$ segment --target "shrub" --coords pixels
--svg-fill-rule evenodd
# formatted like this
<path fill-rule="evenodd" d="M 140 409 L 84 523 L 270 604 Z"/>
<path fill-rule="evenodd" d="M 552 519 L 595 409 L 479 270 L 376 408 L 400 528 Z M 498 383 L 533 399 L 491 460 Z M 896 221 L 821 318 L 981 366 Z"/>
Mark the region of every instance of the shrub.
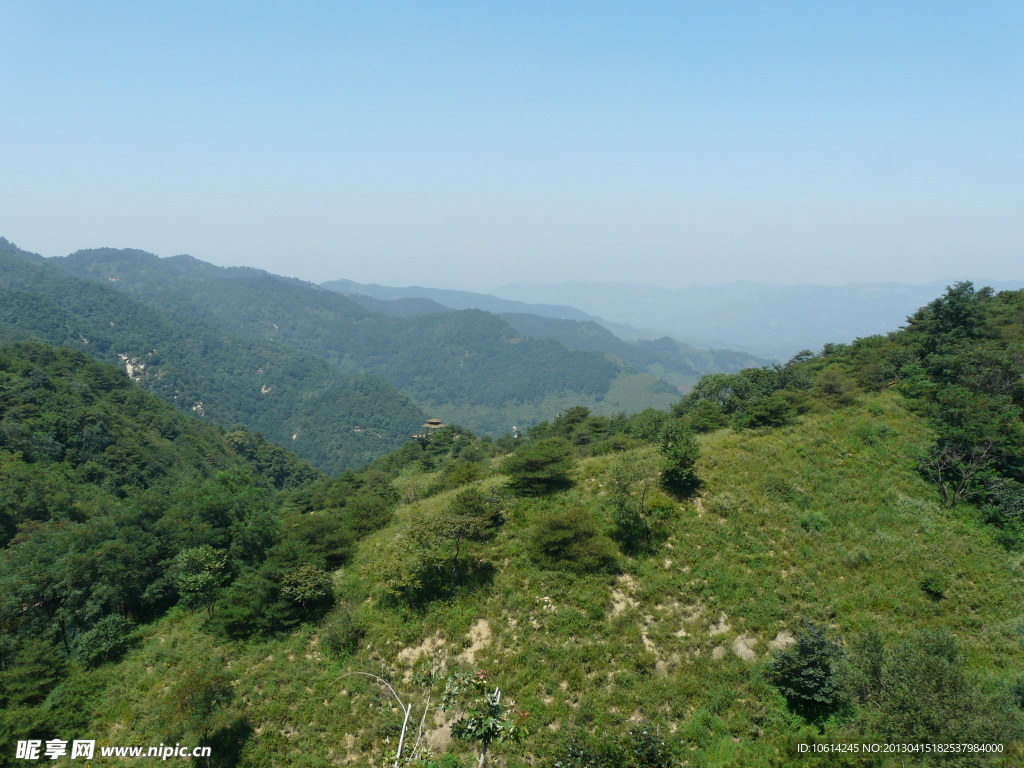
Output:
<path fill-rule="evenodd" d="M 574 465 L 572 446 L 567 439 L 555 437 L 542 439 L 528 444 L 504 460 L 501 465 L 501 471 L 511 477 L 510 485 L 517 494 L 525 496 L 539 496 L 571 485 L 569 475 Z"/>
<path fill-rule="evenodd" d="M 810 533 L 819 532 L 825 529 L 828 525 L 828 518 L 823 514 L 819 512 L 810 512 L 801 517 L 799 524 L 804 530 Z"/>
<path fill-rule="evenodd" d="M 921 589 L 929 599 L 937 602 L 945 598 L 948 587 L 948 581 L 945 575 L 941 573 L 928 573 L 923 576 L 919 583 Z"/>
<path fill-rule="evenodd" d="M 825 403 L 834 407 L 848 406 L 855 401 L 856 384 L 847 376 L 840 366 L 832 365 L 826 367 L 819 372 L 813 390 L 813 394 Z"/>
<path fill-rule="evenodd" d="M 965 659 L 954 638 L 945 631 L 925 631 L 913 635 L 888 648 L 876 633 L 870 632 L 851 643 L 850 663 L 844 678 L 844 687 L 859 710 L 853 726 L 865 739 L 899 743 L 1008 743 L 1024 736 L 1024 721 L 1008 689 L 986 691 L 967 671 Z M 955 764 L 968 765 L 981 764 L 986 758 L 967 755 Z"/>
<path fill-rule="evenodd" d="M 671 768 L 679 764 L 677 757 L 678 745 L 669 742 L 657 732 L 645 728 L 640 730 L 631 729 L 628 734 L 610 734 L 606 732 L 599 735 L 593 735 L 583 732 L 574 733 L 563 744 L 560 755 L 554 761 L 554 768 Z"/>
<path fill-rule="evenodd" d="M 433 495 L 462 486 L 484 478 L 484 466 L 478 462 L 467 461 L 460 458 L 445 465 L 439 478 L 427 488 L 427 495 Z"/>
<path fill-rule="evenodd" d="M 529 546 L 531 557 L 544 568 L 568 570 L 579 573 L 596 572 L 609 572 L 617 569 L 616 550 L 614 543 L 598 531 L 596 520 L 584 509 L 568 509 L 558 511 L 543 518 L 536 524 L 531 534 Z"/>
<path fill-rule="evenodd" d="M 366 632 L 348 610 L 342 610 L 333 623 L 327 626 L 321 636 L 320 644 L 326 652 L 338 659 L 344 659 L 354 654 L 358 649 Z"/>
<path fill-rule="evenodd" d="M 118 661 L 137 640 L 134 623 L 119 614 L 110 614 L 99 620 L 94 627 L 81 635 L 77 640 L 76 647 L 79 658 L 88 666 L 94 667 L 104 663 Z"/>

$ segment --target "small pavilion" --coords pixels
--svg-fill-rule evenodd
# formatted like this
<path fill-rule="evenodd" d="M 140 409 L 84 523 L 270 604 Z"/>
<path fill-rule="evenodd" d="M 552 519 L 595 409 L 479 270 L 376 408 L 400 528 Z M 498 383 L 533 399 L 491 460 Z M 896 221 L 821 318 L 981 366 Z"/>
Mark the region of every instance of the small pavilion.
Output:
<path fill-rule="evenodd" d="M 439 418 L 430 418 L 422 425 L 424 432 L 413 434 L 412 437 L 416 439 L 427 439 L 430 435 L 447 426 Z"/>

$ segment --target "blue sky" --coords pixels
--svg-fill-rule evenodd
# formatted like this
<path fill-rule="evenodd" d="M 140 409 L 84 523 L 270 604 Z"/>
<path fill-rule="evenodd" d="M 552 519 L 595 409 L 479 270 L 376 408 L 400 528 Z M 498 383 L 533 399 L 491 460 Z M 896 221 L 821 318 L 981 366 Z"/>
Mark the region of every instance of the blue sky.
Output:
<path fill-rule="evenodd" d="M 54 256 L 87 246 L 139 247 L 166 256 L 184 252 L 218 264 L 247 264 L 319 281 L 332 278 L 485 289 L 510 281 L 619 280 L 672 286 L 746 279 L 780 282 L 927 281 L 964 275 L 1024 279 L 1024 5 L 1017 3 L 318 3 L 0 2 L 0 233 L 27 249 Z"/>

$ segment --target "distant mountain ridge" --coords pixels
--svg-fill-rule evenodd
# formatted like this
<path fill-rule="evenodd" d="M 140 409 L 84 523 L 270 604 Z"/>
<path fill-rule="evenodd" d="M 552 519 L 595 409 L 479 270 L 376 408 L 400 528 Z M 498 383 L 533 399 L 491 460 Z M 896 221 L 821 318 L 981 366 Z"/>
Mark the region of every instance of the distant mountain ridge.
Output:
<path fill-rule="evenodd" d="M 693 344 L 744 350 L 761 356 L 785 359 L 803 349 L 817 350 L 827 343 L 844 343 L 860 337 L 891 331 L 905 324 L 907 316 L 942 293 L 951 280 L 922 285 L 894 283 L 853 284 L 841 286 L 798 285 L 792 286 L 745 282 L 671 289 L 657 286 L 620 283 L 575 282 L 558 284 L 520 283 L 505 285 L 494 292 L 502 298 L 525 301 L 569 303 L 610 323 L 653 329 Z M 1001 290 L 1024 287 L 1024 281 L 977 281 Z"/>
<path fill-rule="evenodd" d="M 360 284 L 345 280 L 323 282 L 322 287 L 344 291 L 347 297 L 366 308 L 389 315 L 405 317 L 454 311 L 467 304 L 473 304 L 476 309 L 489 308 L 524 336 L 540 339 L 553 339 L 571 349 L 611 355 L 640 371 L 650 373 L 685 391 L 707 373 L 735 372 L 743 368 L 765 366 L 771 361 L 748 353 L 725 349 L 701 349 L 664 335 L 627 341 L 615 334 L 606 322 L 569 307 L 554 305 L 507 302 L 485 294 L 415 287 L 399 288 Z M 506 306 L 527 307 L 532 311 L 496 311 Z M 350 291 L 372 290 L 375 296 Z M 560 314 L 573 314 L 579 317 L 559 317 Z M 386 296 L 402 296 L 390 299 Z"/>
<path fill-rule="evenodd" d="M 428 288 L 418 286 L 402 287 L 393 287 L 374 284 L 362 284 L 343 279 L 321 282 L 321 287 L 343 294 L 358 294 L 381 300 L 392 300 L 416 298 L 429 299 L 444 307 L 457 310 L 476 309 L 496 314 L 513 313 L 526 313 L 561 319 L 583 321 L 594 320 L 591 316 L 573 307 L 556 304 L 535 304 L 500 298 L 487 294 L 459 290 Z"/>

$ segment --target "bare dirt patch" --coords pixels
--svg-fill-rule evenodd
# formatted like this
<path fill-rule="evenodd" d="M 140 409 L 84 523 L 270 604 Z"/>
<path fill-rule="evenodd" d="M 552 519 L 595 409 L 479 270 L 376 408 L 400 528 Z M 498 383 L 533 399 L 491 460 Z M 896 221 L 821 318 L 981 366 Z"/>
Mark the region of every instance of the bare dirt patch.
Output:
<path fill-rule="evenodd" d="M 728 616 L 723 612 L 721 612 L 717 623 L 710 626 L 708 632 L 710 636 L 716 636 L 722 634 L 724 634 L 729 631 L 731 627 L 728 623 Z"/>
<path fill-rule="evenodd" d="M 457 657 L 459 660 L 463 661 L 472 666 L 475 662 L 475 658 L 477 653 L 487 647 L 491 642 L 492 635 L 488 621 L 485 619 L 478 619 L 470 629 L 468 635 L 471 642 L 470 646 Z"/>
<path fill-rule="evenodd" d="M 747 633 L 744 633 L 734 639 L 733 646 L 733 652 L 741 659 L 749 663 L 755 662 L 757 657 L 753 649 L 758 643 L 757 638 Z"/>
<path fill-rule="evenodd" d="M 410 666 L 414 665 L 422 655 L 433 655 L 444 646 L 446 641 L 439 633 L 425 639 L 418 646 L 411 646 L 400 650 L 397 656 L 397 660 Z"/>
<path fill-rule="evenodd" d="M 796 638 L 788 632 L 784 630 L 778 632 L 776 636 L 768 644 L 769 651 L 776 651 L 784 649 L 796 643 Z"/>

